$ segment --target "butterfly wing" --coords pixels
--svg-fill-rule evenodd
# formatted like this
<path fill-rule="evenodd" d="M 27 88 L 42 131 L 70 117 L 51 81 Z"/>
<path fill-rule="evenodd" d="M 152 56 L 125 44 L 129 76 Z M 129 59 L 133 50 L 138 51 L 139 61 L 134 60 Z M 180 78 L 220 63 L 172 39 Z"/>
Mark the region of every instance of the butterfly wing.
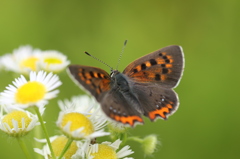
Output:
<path fill-rule="evenodd" d="M 123 72 L 123 74 L 124 74 L 131 78 L 133 81 L 142 83 L 147 82 L 153 82 L 161 84 L 162 87 L 171 88 L 176 87 L 182 75 L 184 63 L 183 52 L 181 47 L 176 45 L 170 45 L 172 46 L 165 47 L 142 57 L 129 64 Z"/>
<path fill-rule="evenodd" d="M 101 97 L 108 91 L 110 90 L 110 78 L 109 74 L 105 71 L 99 68 L 87 66 L 79 65 L 71 65 L 68 67 L 68 71 L 70 76 L 73 80 L 74 81 L 81 86 L 86 90 L 92 95 L 96 98 L 97 101 L 100 101 Z"/>
<path fill-rule="evenodd" d="M 167 47 L 160 49 L 142 57 L 129 64 L 123 72 L 128 78 L 129 84 L 139 101 L 140 106 L 143 110 L 143 114 L 148 117 L 153 121 L 158 118 L 167 119 L 167 117 L 175 112 L 178 108 L 179 103 L 177 95 L 172 88 L 176 87 L 179 82 L 182 75 L 184 64 L 184 58 L 183 52 L 181 47 L 176 45 L 172 45 Z"/>
<path fill-rule="evenodd" d="M 167 117 L 175 112 L 178 108 L 179 103 L 178 100 L 178 95 L 172 89 L 161 87 L 158 84 L 154 83 L 136 83 L 132 85 L 132 89 L 133 89 L 139 101 L 144 112 L 143 114 L 149 118 L 153 121 L 158 118 L 167 119 Z"/>
<path fill-rule="evenodd" d="M 133 127 L 134 125 L 138 123 L 143 124 L 143 119 L 141 118 L 141 114 L 131 105 L 134 103 L 129 102 L 123 95 L 123 94 L 113 89 L 112 90 L 105 94 L 105 95 L 100 102 L 102 107 L 102 109 L 105 113 L 108 116 L 114 120 L 118 122 L 120 122 L 124 124 L 127 124 Z"/>

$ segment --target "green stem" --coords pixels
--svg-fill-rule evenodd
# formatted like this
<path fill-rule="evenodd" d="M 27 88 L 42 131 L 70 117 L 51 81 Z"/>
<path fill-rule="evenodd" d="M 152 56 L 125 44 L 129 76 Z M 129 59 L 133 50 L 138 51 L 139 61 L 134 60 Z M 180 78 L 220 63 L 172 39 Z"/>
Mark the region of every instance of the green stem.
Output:
<path fill-rule="evenodd" d="M 59 158 L 60 159 L 62 158 L 70 146 L 73 141 L 71 138 L 69 138 L 66 144 L 65 145 L 65 146 L 60 155 Z"/>
<path fill-rule="evenodd" d="M 39 126 L 35 126 L 34 131 L 34 137 L 39 139 L 43 138 L 42 135 L 41 131 L 41 127 L 38 125 Z M 36 148 L 40 148 L 42 145 L 42 143 L 38 142 L 34 142 L 34 147 Z M 42 159 L 42 156 L 37 153 L 35 153 L 35 159 Z"/>
<path fill-rule="evenodd" d="M 143 139 L 136 137 L 130 137 L 126 139 L 129 140 L 135 141 L 141 143 L 143 142 Z"/>
<path fill-rule="evenodd" d="M 121 145 L 125 145 L 125 142 L 126 144 L 128 137 L 127 139 L 128 136 L 126 132 L 124 132 L 120 134 L 120 137 L 119 137 L 122 142 Z"/>
<path fill-rule="evenodd" d="M 17 138 L 19 144 L 27 159 L 31 159 L 31 157 L 27 148 L 22 138 L 20 137 Z"/>
<path fill-rule="evenodd" d="M 54 153 L 53 150 L 49 137 L 47 130 L 42 117 L 39 111 L 39 108 L 35 106 L 34 108 L 37 115 L 40 123 L 45 135 L 49 148 L 50 149 L 52 158 L 55 159 L 56 158 Z"/>

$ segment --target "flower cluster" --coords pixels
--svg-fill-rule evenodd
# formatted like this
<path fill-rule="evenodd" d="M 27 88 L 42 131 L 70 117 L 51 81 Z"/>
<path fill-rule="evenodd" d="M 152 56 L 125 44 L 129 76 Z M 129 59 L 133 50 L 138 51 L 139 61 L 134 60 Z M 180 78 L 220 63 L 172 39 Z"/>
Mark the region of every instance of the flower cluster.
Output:
<path fill-rule="evenodd" d="M 62 83 L 59 76 L 49 71 L 58 72 L 66 67 L 69 63 L 66 56 L 56 51 L 42 51 L 38 49 L 33 49 L 29 46 L 23 46 L 16 50 L 11 54 L 6 54 L 0 58 L 0 68 L 22 74 L 12 82 L 13 83 L 8 85 L 4 91 L 0 92 L 0 129 L 9 136 L 17 138 L 21 147 L 25 146 L 22 137 L 27 135 L 30 131 L 34 131 L 35 125 L 40 125 L 46 138 L 42 139 L 35 138 L 36 143 L 44 143 L 43 148 L 34 148 L 33 150 L 38 154 L 42 155 L 45 159 L 52 158 L 58 158 L 73 159 L 77 158 L 88 159 L 134 159 L 131 157 L 125 157 L 133 153 L 129 146 L 124 143 L 129 140 L 136 141 L 141 144 L 145 154 L 152 154 L 157 146 L 157 137 L 154 135 L 149 135 L 143 139 L 136 137 L 127 137 L 126 133 L 126 129 L 123 125 L 117 126 L 112 123 L 103 115 L 99 104 L 92 98 L 86 95 L 82 95 L 74 96 L 70 99 L 58 100 L 58 105 L 60 110 L 56 124 L 61 133 L 51 137 L 48 135 L 45 124 L 42 117 L 50 100 L 57 97 L 60 92 L 58 88 Z M 107 141 L 99 143 L 95 140 L 103 136 L 109 136 L 111 141 Z M 32 158 L 30 154 L 25 148 L 22 148 L 27 158 Z M 123 141 L 119 140 L 120 136 L 124 136 Z"/>
<path fill-rule="evenodd" d="M 53 50 L 49 50 L 43 51 L 39 49 L 33 49 L 31 46 L 27 45 L 26 46 L 22 46 L 17 49 L 15 49 L 12 53 L 8 53 L 0 57 L 0 69 L 3 69 L 26 75 L 31 71 L 35 71 L 37 72 L 41 70 L 44 70 L 48 72 L 59 72 L 61 71 L 70 63 L 65 55 L 57 51 Z"/>

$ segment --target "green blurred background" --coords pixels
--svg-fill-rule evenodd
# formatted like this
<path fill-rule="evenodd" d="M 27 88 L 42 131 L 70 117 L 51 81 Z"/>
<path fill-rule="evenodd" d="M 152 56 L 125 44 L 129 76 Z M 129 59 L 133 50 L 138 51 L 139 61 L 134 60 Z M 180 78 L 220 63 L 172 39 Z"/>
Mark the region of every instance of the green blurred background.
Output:
<path fill-rule="evenodd" d="M 0 0 L 0 55 L 8 53 L 22 45 L 29 44 L 36 48 L 44 50 L 54 49 L 66 54 L 73 64 L 80 64 L 96 66 L 108 70 L 106 66 L 83 54 L 86 50 L 101 59 L 111 66 L 115 67 L 125 39 L 129 40 L 118 69 L 122 72 L 126 65 L 137 58 L 160 48 L 173 44 L 182 45 L 185 55 L 185 71 L 179 86 L 175 89 L 179 95 L 181 105 L 178 111 L 166 121 L 160 120 L 153 123 L 146 119 L 145 125 L 137 127 L 131 130 L 131 134 L 143 137 L 152 133 L 157 134 L 161 142 L 157 152 L 145 158 L 168 159 L 204 159 L 208 158 L 227 159 L 235 159 L 240 158 L 240 128 L 239 119 L 240 105 L 237 99 L 239 95 L 239 65 L 240 55 L 239 51 L 240 21 L 240 0 L 207 0 L 197 1 L 185 0 L 181 1 L 175 0 L 129 1 L 125 0 L 119 1 L 85 1 L 73 0 L 68 2 L 61 0 L 40 0 L 36 1 L 28 0 Z M 0 158 L 25 158 L 16 140 L 7 137 L 0 132 Z M 58 99 L 63 99 L 83 93 L 69 78 L 65 72 L 59 75 L 63 83 Z M 52 100 L 48 106 L 44 116 L 50 135 L 56 134 L 55 122 L 59 111 L 56 100 Z M 0 72 L 0 92 L 16 77 L 7 72 Z M 130 141 L 131 148 L 136 152 L 132 155 L 136 159 L 141 159 L 145 157 L 139 145 Z M 31 135 L 24 139 L 31 149 L 33 143 Z"/>

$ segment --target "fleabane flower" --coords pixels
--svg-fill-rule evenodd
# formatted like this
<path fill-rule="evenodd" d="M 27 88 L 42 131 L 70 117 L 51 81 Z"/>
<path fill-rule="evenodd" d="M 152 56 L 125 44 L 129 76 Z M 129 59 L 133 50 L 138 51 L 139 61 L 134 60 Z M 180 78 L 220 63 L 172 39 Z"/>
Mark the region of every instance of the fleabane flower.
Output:
<path fill-rule="evenodd" d="M 29 132 L 37 125 L 39 125 L 38 119 L 37 116 L 27 111 L 21 110 L 15 109 L 17 110 L 12 110 L 8 113 L 5 115 L 1 115 L 0 122 L 0 129 L 7 134 L 11 136 L 18 137 L 24 136 Z"/>
<path fill-rule="evenodd" d="M 88 96 L 89 95 L 79 95 L 77 96 L 73 96 L 69 101 L 68 99 L 60 100 L 58 102 L 59 108 L 63 111 L 71 111 L 87 113 L 91 113 L 93 112 L 100 107 L 99 103 L 93 98 Z"/>
<path fill-rule="evenodd" d="M 16 64 L 14 60 L 13 54 L 8 53 L 0 57 L 0 69 L 6 70 L 8 71 L 12 71 L 16 72 L 17 71 L 16 66 Z"/>
<path fill-rule="evenodd" d="M 41 55 L 41 58 L 39 63 L 41 68 L 42 69 L 49 72 L 59 72 L 66 68 L 66 67 L 70 62 L 68 61 L 66 56 L 59 52 L 54 50 L 51 50 L 47 51 L 43 51 Z"/>
<path fill-rule="evenodd" d="M 129 148 L 131 147 L 127 145 L 123 147 L 123 148 L 118 151 L 117 152 L 117 148 L 118 150 L 121 143 L 121 139 L 120 141 L 119 139 L 112 143 L 110 142 L 104 142 L 100 144 L 95 144 L 87 146 L 87 148 L 85 148 L 86 154 L 86 158 L 89 159 L 122 159 L 120 158 L 127 159 L 134 159 L 131 157 L 125 157 L 127 156 L 133 153 L 135 153 Z"/>
<path fill-rule="evenodd" d="M 13 81 L 13 85 L 11 85 L 7 86 L 5 91 L 0 94 L 2 97 L 1 102 L 6 105 L 7 105 L 11 104 L 19 107 L 20 108 L 26 108 L 32 106 L 42 107 L 43 106 L 49 102 L 47 101 L 55 97 L 56 97 L 59 92 L 56 88 L 61 85 L 61 81 L 60 81 L 58 76 L 51 73 L 47 74 L 47 73 L 43 71 L 38 71 L 40 72 L 30 72 L 30 79 L 28 82 L 23 75 Z"/>
<path fill-rule="evenodd" d="M 59 102 L 61 103 L 60 105 L 61 111 L 59 114 L 58 120 L 57 121 L 57 125 L 64 134 L 70 138 L 77 140 L 85 138 L 90 139 L 102 136 L 109 135 L 109 133 L 104 131 L 103 127 L 104 128 L 106 124 L 106 120 L 107 120 L 105 116 L 101 115 L 100 110 L 99 108 L 93 111 L 92 111 L 93 106 L 86 103 L 82 102 L 78 101 L 76 106 L 76 103 L 71 103 L 67 102 L 64 103 L 68 103 L 68 106 L 63 106 L 64 102 Z M 84 96 L 86 97 L 82 98 L 84 102 L 90 97 Z M 82 105 L 84 109 L 77 109 L 77 107 L 81 107 Z M 88 105 L 89 107 L 86 106 Z"/>
<path fill-rule="evenodd" d="M 14 50 L 12 54 L 7 54 L 2 57 L 3 65 L 6 70 L 9 70 L 14 72 L 23 74 L 27 74 L 31 71 L 39 71 L 38 63 L 40 58 L 41 52 L 42 51 L 38 49 L 34 49 L 29 45 L 25 45 L 27 46 L 20 46 L 19 48 Z"/>
<path fill-rule="evenodd" d="M 60 136 L 56 136 L 50 137 L 50 141 L 55 155 L 57 157 L 59 157 L 66 144 L 68 140 L 69 139 L 62 135 Z M 81 152 L 80 148 L 82 145 L 82 143 L 78 141 L 73 141 L 70 146 L 68 150 L 66 152 L 63 157 L 66 159 L 77 159 L 81 158 Z M 46 143 L 43 147 L 42 149 L 36 148 L 34 148 L 34 151 L 39 154 L 43 156 L 44 156 L 45 159 L 49 159 L 49 156 L 51 156 L 51 153 L 48 145 L 46 139 L 36 139 L 35 137 L 35 140 L 41 143 Z"/>

